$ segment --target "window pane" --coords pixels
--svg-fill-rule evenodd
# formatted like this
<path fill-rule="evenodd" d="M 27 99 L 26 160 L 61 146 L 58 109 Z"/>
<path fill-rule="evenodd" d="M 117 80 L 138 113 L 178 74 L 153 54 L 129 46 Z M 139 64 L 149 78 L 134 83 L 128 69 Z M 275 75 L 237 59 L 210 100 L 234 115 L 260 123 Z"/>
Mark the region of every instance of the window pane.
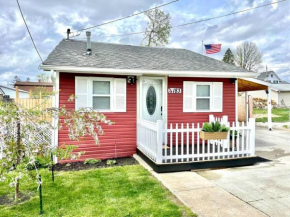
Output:
<path fill-rule="evenodd" d="M 197 99 L 196 106 L 196 110 L 210 110 L 210 100 L 208 99 Z"/>
<path fill-rule="evenodd" d="M 110 110 L 110 97 L 93 97 L 93 109 L 108 110 Z"/>
<path fill-rule="evenodd" d="M 108 81 L 93 81 L 93 94 L 110 94 L 110 82 Z"/>
<path fill-rule="evenodd" d="M 197 97 L 209 97 L 210 95 L 210 85 L 197 85 Z"/>

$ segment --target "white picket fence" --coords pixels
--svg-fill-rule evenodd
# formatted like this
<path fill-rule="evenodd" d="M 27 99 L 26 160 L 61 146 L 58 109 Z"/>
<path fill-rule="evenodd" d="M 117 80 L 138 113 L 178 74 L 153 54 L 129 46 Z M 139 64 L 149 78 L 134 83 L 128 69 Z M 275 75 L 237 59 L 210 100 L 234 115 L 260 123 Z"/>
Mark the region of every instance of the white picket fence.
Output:
<path fill-rule="evenodd" d="M 160 164 L 165 163 L 192 162 L 239 158 L 247 157 L 255 155 L 255 119 L 250 118 L 248 124 L 242 123 L 225 123 L 230 129 L 226 140 L 204 140 L 200 139 L 199 134 L 203 124 L 175 124 L 163 125 L 161 121 L 157 121 L 157 123 L 142 121 L 137 122 L 137 145 L 138 149 L 155 162 Z"/>

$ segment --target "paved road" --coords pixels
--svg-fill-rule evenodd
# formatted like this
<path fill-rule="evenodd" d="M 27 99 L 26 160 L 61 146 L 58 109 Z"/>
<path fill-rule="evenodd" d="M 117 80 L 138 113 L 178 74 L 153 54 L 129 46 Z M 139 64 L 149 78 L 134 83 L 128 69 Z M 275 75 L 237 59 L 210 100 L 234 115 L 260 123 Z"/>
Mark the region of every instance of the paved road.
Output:
<path fill-rule="evenodd" d="M 290 131 L 277 130 L 269 131 L 265 128 L 256 128 L 256 154 L 264 158 L 270 159 L 270 161 L 247 167 L 232 168 L 199 172 L 198 174 L 209 180 L 223 189 L 269 216 L 274 217 L 283 217 L 290 216 Z"/>

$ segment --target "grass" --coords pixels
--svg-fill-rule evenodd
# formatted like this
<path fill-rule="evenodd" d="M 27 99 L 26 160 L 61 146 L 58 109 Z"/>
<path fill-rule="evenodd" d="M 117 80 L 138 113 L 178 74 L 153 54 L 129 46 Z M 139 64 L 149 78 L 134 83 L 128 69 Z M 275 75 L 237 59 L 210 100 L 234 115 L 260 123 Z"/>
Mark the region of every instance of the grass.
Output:
<path fill-rule="evenodd" d="M 139 216 L 177 216 L 197 216 L 184 206 L 147 171 L 139 165 L 133 166 L 125 166 L 73 172 L 57 172 L 55 175 L 55 182 L 51 182 L 51 174 L 46 170 L 41 170 L 41 174 L 43 179 L 43 204 L 44 214 L 41 216 L 51 216 L 55 217 L 60 216 L 112 216 L 116 217 L 120 216 L 124 217 Z M 36 190 L 37 186 L 35 182 L 26 180 L 21 183 L 21 191 L 25 193 L 32 193 L 33 195 L 28 201 L 20 203 L 16 205 L 0 205 L 0 216 L 38 216 L 39 212 L 39 198 Z M 13 193 L 13 188 L 7 187 L 7 183 L 0 182 L 0 197 L 4 195 Z"/>
<path fill-rule="evenodd" d="M 289 116 L 290 110 L 288 109 L 274 108 L 276 109 L 272 109 L 272 114 L 275 116 L 277 115 L 278 117 L 272 117 L 272 121 L 275 122 L 279 123 L 284 122 L 288 122 L 290 121 Z M 265 109 L 254 109 L 253 112 L 254 114 L 258 115 L 256 119 L 256 122 L 267 122 L 268 118 L 266 117 L 260 117 L 259 119 L 259 115 L 267 115 L 267 110 Z"/>

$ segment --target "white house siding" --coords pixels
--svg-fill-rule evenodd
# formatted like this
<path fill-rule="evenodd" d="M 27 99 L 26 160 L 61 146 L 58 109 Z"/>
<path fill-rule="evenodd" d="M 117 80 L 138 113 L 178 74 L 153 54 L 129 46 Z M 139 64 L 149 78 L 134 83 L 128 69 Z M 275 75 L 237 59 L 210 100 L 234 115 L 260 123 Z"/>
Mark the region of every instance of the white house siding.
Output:
<path fill-rule="evenodd" d="M 270 73 L 267 78 L 266 80 L 269 82 L 274 83 L 276 83 L 273 81 L 276 81 L 278 83 L 280 79 L 273 73 Z M 272 74 L 273 76 L 274 77 L 271 76 Z"/>
<path fill-rule="evenodd" d="M 258 98 L 267 99 L 267 95 L 265 91 L 266 90 L 261 90 L 259 91 L 252 91 L 248 92 L 248 95 L 250 95 L 254 98 Z M 273 100 L 277 103 L 279 102 L 279 104 L 281 100 L 279 101 L 278 94 L 278 92 L 273 90 L 272 89 L 271 96 L 272 100 Z"/>
<path fill-rule="evenodd" d="M 16 97 L 16 93 L 15 89 L 3 87 L 0 88 L 4 91 L 5 95 L 9 95 L 11 99 L 12 98 L 15 99 Z M 29 93 L 25 91 L 19 91 L 19 98 L 29 98 Z"/>
<path fill-rule="evenodd" d="M 279 96 L 278 94 L 279 98 L 279 102 L 281 102 L 283 100 L 286 105 L 289 106 L 290 106 L 290 91 L 287 91 L 283 92 L 279 92 Z"/>

